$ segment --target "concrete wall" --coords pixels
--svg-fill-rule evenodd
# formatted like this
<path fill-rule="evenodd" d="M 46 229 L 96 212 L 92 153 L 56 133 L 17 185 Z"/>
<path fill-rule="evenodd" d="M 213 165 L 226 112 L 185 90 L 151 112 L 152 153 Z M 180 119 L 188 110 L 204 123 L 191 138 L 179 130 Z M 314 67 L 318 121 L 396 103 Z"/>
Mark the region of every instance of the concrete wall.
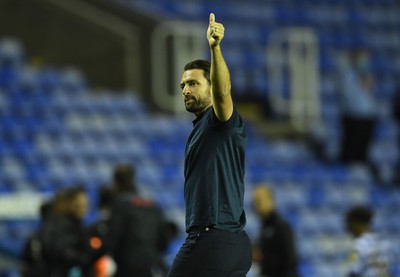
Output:
<path fill-rule="evenodd" d="M 157 20 L 140 14 L 136 16 L 133 11 L 128 12 L 121 8 L 107 4 L 103 1 L 49 0 L 0 0 L 0 37 L 7 36 L 19 38 L 25 47 L 29 58 L 35 57 L 35 62 L 57 66 L 75 65 L 82 69 L 94 88 L 131 89 L 142 93 L 146 95 L 150 86 L 149 35 L 152 27 L 156 25 Z"/>

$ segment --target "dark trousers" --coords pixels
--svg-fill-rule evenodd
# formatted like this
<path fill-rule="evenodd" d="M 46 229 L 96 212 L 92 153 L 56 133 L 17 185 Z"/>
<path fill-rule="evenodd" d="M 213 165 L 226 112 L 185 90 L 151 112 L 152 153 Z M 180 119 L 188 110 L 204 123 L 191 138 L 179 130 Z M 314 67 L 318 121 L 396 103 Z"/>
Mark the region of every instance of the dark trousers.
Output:
<path fill-rule="evenodd" d="M 232 233 L 227 231 L 211 228 L 205 228 L 202 230 L 189 232 L 188 236 L 177 254 L 169 272 L 168 277 L 244 277 L 251 267 L 252 255 L 251 244 L 246 232 L 236 233 Z"/>
<path fill-rule="evenodd" d="M 140 251 L 143 253 L 131 253 L 131 255 L 126 254 L 122 257 L 116 257 L 115 260 L 117 266 L 117 270 L 114 277 L 146 277 L 161 276 L 165 276 L 166 272 L 165 266 L 161 260 L 156 257 L 151 257 L 145 254 L 145 251 Z"/>
<path fill-rule="evenodd" d="M 374 128 L 375 120 L 372 118 L 359 118 L 345 117 L 342 119 L 343 129 L 343 134 L 341 154 L 341 158 L 342 162 L 346 163 L 359 162 L 368 163 L 368 153 L 371 141 L 373 137 Z"/>

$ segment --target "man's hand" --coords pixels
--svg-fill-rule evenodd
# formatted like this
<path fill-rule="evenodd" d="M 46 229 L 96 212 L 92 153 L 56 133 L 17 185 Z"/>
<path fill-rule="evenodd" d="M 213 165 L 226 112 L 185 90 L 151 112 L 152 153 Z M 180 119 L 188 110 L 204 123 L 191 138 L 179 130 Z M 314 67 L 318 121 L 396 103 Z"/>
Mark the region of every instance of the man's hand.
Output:
<path fill-rule="evenodd" d="M 220 42 L 221 42 L 224 36 L 224 32 L 225 28 L 224 27 L 221 23 L 215 22 L 215 16 L 212 12 L 209 17 L 209 25 L 207 31 L 207 37 L 210 47 L 214 47 L 219 46 Z"/>

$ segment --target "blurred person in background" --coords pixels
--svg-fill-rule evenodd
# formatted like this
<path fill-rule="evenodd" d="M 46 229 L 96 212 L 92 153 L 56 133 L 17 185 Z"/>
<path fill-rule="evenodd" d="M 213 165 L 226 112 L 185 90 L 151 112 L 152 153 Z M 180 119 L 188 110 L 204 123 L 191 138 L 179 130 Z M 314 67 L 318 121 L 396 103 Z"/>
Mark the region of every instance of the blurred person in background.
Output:
<path fill-rule="evenodd" d="M 260 265 L 260 276 L 267 277 L 299 277 L 297 268 L 298 264 L 298 260 L 295 243 L 295 238 L 291 227 L 287 221 L 277 212 L 275 200 L 272 192 L 267 184 L 260 184 L 253 190 L 253 206 L 256 213 L 260 216 L 261 226 L 259 241 L 253 248 L 253 260 Z"/>
<path fill-rule="evenodd" d="M 244 181 L 245 155 L 247 139 L 244 123 L 241 117 L 234 107 L 231 92 L 230 73 L 223 57 L 220 43 L 224 37 L 225 27 L 215 20 L 215 16 L 212 12 L 209 17 L 207 36 L 211 54 L 211 62 L 204 60 L 196 60 L 188 63 L 184 68 L 180 85 L 186 110 L 194 114 L 196 118 L 193 122 L 193 129 L 186 144 L 184 170 L 184 195 L 186 207 L 186 231 L 188 235 L 185 241 L 176 255 L 168 275 L 172 277 L 202 276 L 235 276 L 240 277 L 245 276 L 251 266 L 251 246 L 250 241 L 244 229 L 246 221 L 244 209 Z"/>
<path fill-rule="evenodd" d="M 150 199 L 142 197 L 138 193 L 135 178 L 135 171 L 134 167 L 128 164 L 120 164 L 115 167 L 113 174 L 113 180 L 112 193 L 109 197 L 108 201 L 109 217 L 106 222 L 107 228 L 104 237 L 107 253 L 116 262 L 116 277 L 129 277 L 133 276 L 148 277 L 160 277 L 165 276 L 165 267 L 163 261 L 163 254 L 167 245 L 167 235 L 165 227 L 166 222 L 160 208 Z"/>
<path fill-rule="evenodd" d="M 22 255 L 22 264 L 21 275 L 24 277 L 29 277 L 44 276 L 45 272 L 45 265 L 43 257 L 41 234 L 41 227 L 45 224 L 47 220 L 51 215 L 54 203 L 53 198 L 42 203 L 39 210 L 40 221 L 39 225 L 39 229 L 30 236 L 27 240 L 24 247 Z"/>
<path fill-rule="evenodd" d="M 394 96 L 392 109 L 394 118 L 396 121 L 398 128 L 399 131 L 400 129 L 400 86 L 395 90 L 395 94 Z M 393 181 L 395 185 L 400 186 L 400 159 L 395 166 Z M 398 154 L 400 157 L 400 136 L 398 133 L 397 142 L 397 148 Z"/>
<path fill-rule="evenodd" d="M 98 219 L 92 224 L 88 226 L 88 230 L 90 239 L 90 243 L 93 249 L 98 253 L 100 257 L 96 261 L 94 267 L 95 277 L 110 277 L 115 275 L 116 269 L 116 264 L 112 257 L 108 253 L 105 244 L 108 234 L 111 215 L 112 203 L 114 195 L 114 191 L 112 187 L 102 186 L 98 192 L 98 201 L 97 205 L 98 213 Z"/>
<path fill-rule="evenodd" d="M 54 201 L 53 212 L 44 225 L 41 231 L 41 238 L 43 246 L 43 256 L 46 266 L 46 272 L 43 276 L 59 277 L 70 276 L 93 276 L 94 273 L 93 268 L 95 260 L 98 258 L 91 250 L 89 241 L 89 237 L 85 228 L 83 221 L 88 211 L 89 206 L 87 192 L 80 186 L 76 186 L 61 191 L 56 197 Z"/>
<path fill-rule="evenodd" d="M 345 163 L 361 163 L 369 165 L 368 155 L 371 142 L 373 137 L 375 124 L 377 119 L 377 107 L 374 92 L 375 88 L 374 83 L 369 52 L 363 48 L 356 48 L 351 50 L 338 58 L 338 72 L 340 88 L 342 114 L 341 118 L 342 124 L 342 138 L 340 154 L 340 160 Z M 372 171 L 375 168 L 371 167 Z"/>
<path fill-rule="evenodd" d="M 180 229 L 178 224 L 173 221 L 168 221 L 166 224 L 166 237 L 167 245 L 164 254 L 164 259 L 167 270 L 168 272 L 170 268 L 172 264 L 175 255 L 178 251 L 182 243 L 181 239 L 180 238 Z"/>
<path fill-rule="evenodd" d="M 373 216 L 373 212 L 370 208 L 362 206 L 355 206 L 348 210 L 345 216 L 345 221 L 347 230 L 355 239 L 353 249 L 349 256 L 350 268 L 348 275 L 348 277 L 391 277 L 390 271 L 391 255 L 392 253 L 390 244 L 379 235 L 371 231 L 371 228 Z"/>

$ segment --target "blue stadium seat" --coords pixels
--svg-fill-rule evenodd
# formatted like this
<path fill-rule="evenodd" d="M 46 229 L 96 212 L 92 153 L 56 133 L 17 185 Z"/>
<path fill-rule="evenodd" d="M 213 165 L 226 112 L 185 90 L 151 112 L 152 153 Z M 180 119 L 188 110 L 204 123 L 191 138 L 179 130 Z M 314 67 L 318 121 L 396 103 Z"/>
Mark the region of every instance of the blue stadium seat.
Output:
<path fill-rule="evenodd" d="M 0 88 L 6 89 L 10 89 L 15 83 L 18 77 L 18 71 L 16 68 L 12 68 L 7 66 L 0 66 Z"/>
<path fill-rule="evenodd" d="M 72 94 L 73 95 L 85 94 L 88 86 L 87 82 L 82 72 L 76 68 L 71 67 L 67 68 L 64 68 L 60 73 L 61 76 L 60 81 L 60 86 L 70 98 Z"/>
<path fill-rule="evenodd" d="M 50 67 L 48 67 L 41 70 L 38 75 L 38 79 L 39 85 L 41 89 L 41 92 L 45 93 L 48 97 L 51 97 L 55 90 L 59 87 L 61 83 L 61 79 L 60 74 L 57 70 Z"/>
<path fill-rule="evenodd" d="M 0 38 L 0 67 L 6 66 L 9 67 L 18 67 L 22 65 L 24 61 L 24 57 L 25 55 L 23 47 L 20 42 L 20 41 L 14 38 L 8 37 L 10 38 Z"/>

